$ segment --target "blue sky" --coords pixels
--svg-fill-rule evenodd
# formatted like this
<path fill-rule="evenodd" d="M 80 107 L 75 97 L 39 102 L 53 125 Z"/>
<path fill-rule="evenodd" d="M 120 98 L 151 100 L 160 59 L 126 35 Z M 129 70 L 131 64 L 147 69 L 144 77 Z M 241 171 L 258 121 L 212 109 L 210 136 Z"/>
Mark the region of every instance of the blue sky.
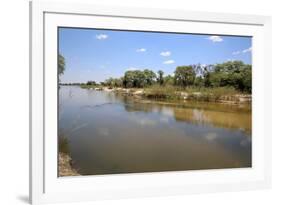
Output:
<path fill-rule="evenodd" d="M 203 35 L 185 34 L 142 32 L 120 31 L 93 29 L 59 28 L 59 53 L 65 57 L 66 67 L 64 75 L 60 77 L 62 83 L 75 82 L 86 82 L 89 80 L 100 82 L 110 77 L 121 77 L 126 70 L 145 69 L 150 69 L 154 71 L 163 70 L 165 75 L 172 74 L 177 66 L 195 64 L 210 64 L 221 63 L 230 60 L 242 60 L 244 63 L 251 64 L 251 51 L 252 41 L 251 37 L 226 36 L 220 35 Z"/>

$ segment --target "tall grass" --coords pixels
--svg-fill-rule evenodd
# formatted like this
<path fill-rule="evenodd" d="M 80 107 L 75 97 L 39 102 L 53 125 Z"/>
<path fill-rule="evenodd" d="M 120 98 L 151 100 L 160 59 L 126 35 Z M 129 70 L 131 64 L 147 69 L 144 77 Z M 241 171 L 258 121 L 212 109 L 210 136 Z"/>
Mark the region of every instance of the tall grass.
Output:
<path fill-rule="evenodd" d="M 144 89 L 144 93 L 145 97 L 151 98 L 164 99 L 179 99 L 180 97 L 181 96 L 176 93 L 180 91 L 180 88 L 175 86 L 167 86 L 153 85 Z"/>
<path fill-rule="evenodd" d="M 232 87 L 194 87 L 196 86 L 183 87 L 171 85 L 163 85 L 156 84 L 143 88 L 129 88 L 127 93 L 133 95 L 136 91 L 140 90 L 140 89 L 144 91 L 143 94 L 144 97 L 152 99 L 157 99 L 178 100 L 183 99 L 190 100 L 205 101 L 209 102 L 226 101 L 235 101 L 233 102 L 239 101 L 239 97 L 236 95 L 246 94 L 239 91 Z M 100 87 L 102 86 L 90 85 L 81 85 L 81 88 L 89 88 L 87 89 Z"/>
<path fill-rule="evenodd" d="M 222 98 L 225 100 L 233 100 L 235 95 L 240 94 L 242 94 L 240 92 L 231 87 L 218 87 L 214 88 L 198 87 L 186 87 L 186 88 L 174 86 L 166 86 L 154 85 L 144 89 L 144 95 L 149 98 L 162 99 L 183 99 L 181 98 L 203 101 L 215 101 L 222 100 Z"/>
<path fill-rule="evenodd" d="M 66 153 L 64 154 L 68 154 L 70 153 L 69 146 L 69 142 L 67 138 L 63 136 L 59 136 L 58 140 L 59 152 Z"/>

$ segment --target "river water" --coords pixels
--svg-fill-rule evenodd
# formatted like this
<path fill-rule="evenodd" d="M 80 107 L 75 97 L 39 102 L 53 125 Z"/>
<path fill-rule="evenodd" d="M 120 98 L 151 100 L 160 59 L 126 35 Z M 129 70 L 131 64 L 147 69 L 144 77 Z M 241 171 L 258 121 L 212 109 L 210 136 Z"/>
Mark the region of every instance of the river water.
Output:
<path fill-rule="evenodd" d="M 96 91 L 88 89 L 82 89 L 78 86 L 61 86 L 59 90 L 59 137 L 67 139 L 68 151 L 73 161 L 74 168 L 78 170 L 80 174 L 85 175 L 128 173 L 164 171 L 172 171 L 229 168 L 251 167 L 251 112 L 250 105 L 243 106 L 193 102 L 177 103 L 160 102 L 137 99 L 106 91 Z"/>

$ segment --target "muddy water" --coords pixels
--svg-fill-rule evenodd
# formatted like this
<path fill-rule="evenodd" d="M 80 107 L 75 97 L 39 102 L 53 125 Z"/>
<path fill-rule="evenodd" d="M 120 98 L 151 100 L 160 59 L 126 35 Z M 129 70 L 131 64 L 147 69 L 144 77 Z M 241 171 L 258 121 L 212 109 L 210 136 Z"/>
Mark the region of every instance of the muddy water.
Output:
<path fill-rule="evenodd" d="M 59 136 L 67 139 L 69 153 L 73 160 L 73 166 L 83 175 L 147 172 L 229 168 L 251 167 L 251 110 L 249 104 L 244 106 L 189 102 L 173 103 L 151 101 L 136 99 L 116 94 L 112 92 L 98 91 L 83 89 L 77 86 L 62 86 L 59 90 Z"/>

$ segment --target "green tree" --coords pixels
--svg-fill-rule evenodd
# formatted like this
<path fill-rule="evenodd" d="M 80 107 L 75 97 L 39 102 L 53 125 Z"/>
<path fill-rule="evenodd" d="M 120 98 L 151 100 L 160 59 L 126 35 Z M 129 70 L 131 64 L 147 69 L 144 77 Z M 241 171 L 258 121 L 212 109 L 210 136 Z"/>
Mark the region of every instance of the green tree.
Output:
<path fill-rule="evenodd" d="M 88 85 L 92 85 L 96 86 L 98 84 L 94 81 L 89 81 L 85 84 Z"/>
<path fill-rule="evenodd" d="M 151 85 L 155 82 L 156 76 L 156 74 L 151 70 L 145 69 L 143 72 L 145 80 L 145 86 L 150 85 Z"/>
<path fill-rule="evenodd" d="M 113 77 L 110 78 L 105 80 L 105 82 L 102 82 L 102 84 L 107 86 L 114 87 L 122 87 L 123 85 L 123 77 L 119 78 L 111 78 Z"/>
<path fill-rule="evenodd" d="M 124 75 L 124 79 L 123 83 L 126 88 L 128 88 L 133 87 L 134 83 L 134 77 L 135 79 L 134 75 L 134 71 L 126 71 Z"/>
<path fill-rule="evenodd" d="M 192 66 L 178 66 L 176 69 L 174 78 L 175 84 L 176 85 L 178 85 L 184 87 L 195 84 L 194 83 L 195 77 L 196 76 L 195 71 L 194 71 Z"/>
<path fill-rule="evenodd" d="M 121 78 L 116 78 L 114 83 L 115 85 L 115 87 L 122 87 L 123 85 L 123 77 L 119 77 Z"/>
<path fill-rule="evenodd" d="M 167 85 L 173 85 L 174 83 L 174 77 L 170 75 L 168 75 L 164 77 L 164 84 Z"/>
<path fill-rule="evenodd" d="M 210 82 L 211 86 L 216 87 L 222 87 L 226 86 L 233 87 L 238 90 L 251 93 L 252 83 L 252 66 L 247 64 L 245 64 L 241 61 L 230 61 L 220 64 L 216 64 L 214 67 L 214 71 L 210 73 Z"/>
<path fill-rule="evenodd" d="M 158 73 L 158 77 L 157 80 L 160 85 L 163 85 L 164 83 L 164 79 L 163 75 L 164 77 L 164 72 L 161 70 L 160 70 L 156 73 Z"/>
<path fill-rule="evenodd" d="M 242 74 L 243 90 L 249 93 L 253 92 L 252 91 L 252 70 L 251 65 L 249 65 L 245 66 L 245 67 Z"/>
<path fill-rule="evenodd" d="M 151 85 L 155 82 L 156 76 L 156 75 L 153 71 L 146 69 L 143 71 L 138 70 L 126 71 L 123 80 L 123 85 L 128 88 L 133 87 L 137 87 L 139 88 Z"/>
<path fill-rule="evenodd" d="M 58 74 L 61 75 L 64 73 L 65 69 L 65 59 L 60 53 L 58 56 Z"/>
<path fill-rule="evenodd" d="M 206 87 L 210 87 L 211 85 L 211 81 L 210 76 L 211 76 L 209 71 L 206 71 L 203 76 L 204 78 L 203 79 L 205 88 Z"/>
<path fill-rule="evenodd" d="M 194 85 L 198 87 L 203 87 L 204 85 L 204 80 L 202 76 L 199 76 L 195 78 Z"/>

